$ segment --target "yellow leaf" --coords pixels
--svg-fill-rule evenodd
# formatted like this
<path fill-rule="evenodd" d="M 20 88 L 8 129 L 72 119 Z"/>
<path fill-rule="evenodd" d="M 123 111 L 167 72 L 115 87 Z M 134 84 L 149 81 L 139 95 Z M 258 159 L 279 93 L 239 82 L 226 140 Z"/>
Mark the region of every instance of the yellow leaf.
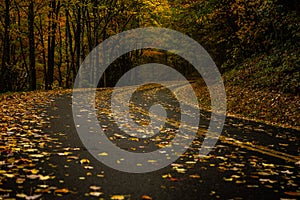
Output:
<path fill-rule="evenodd" d="M 124 200 L 125 198 L 125 196 L 123 195 L 113 195 L 111 198 L 111 200 Z"/>
<path fill-rule="evenodd" d="M 91 176 L 93 174 L 91 172 L 87 172 L 86 174 L 87 176 Z"/>
<path fill-rule="evenodd" d="M 98 197 L 102 194 L 104 193 L 100 192 L 94 192 L 96 191 L 88 193 L 92 196 Z"/>
<path fill-rule="evenodd" d="M 89 164 L 91 162 L 87 159 L 81 159 L 80 162 L 82 164 Z"/>
<path fill-rule="evenodd" d="M 233 181 L 233 178 L 224 178 L 226 177 L 222 178 L 226 181 Z"/>
<path fill-rule="evenodd" d="M 88 187 L 92 190 L 100 190 L 102 188 L 99 186 L 91 185 L 93 186 Z"/>
<path fill-rule="evenodd" d="M 186 169 L 182 168 L 175 168 L 175 170 L 179 173 L 185 173 L 186 171 Z"/>
<path fill-rule="evenodd" d="M 21 184 L 26 180 L 23 178 L 17 178 L 16 181 L 17 184 Z"/>
<path fill-rule="evenodd" d="M 40 171 L 36 169 L 32 169 L 31 172 L 32 174 L 36 174 Z"/>
<path fill-rule="evenodd" d="M 40 175 L 39 178 L 41 180 L 47 180 L 51 178 L 49 175 L 43 176 L 44 175 Z"/>
<path fill-rule="evenodd" d="M 161 175 L 163 176 L 161 177 L 165 179 L 166 178 L 172 178 L 171 174 L 170 174 Z"/>
<path fill-rule="evenodd" d="M 199 179 L 201 177 L 197 174 L 193 175 L 188 176 L 191 178 Z"/>
<path fill-rule="evenodd" d="M 25 125 L 24 127 L 23 125 L 23 129 L 29 129 L 29 126 Z"/>
<path fill-rule="evenodd" d="M 16 197 L 21 198 L 26 198 L 28 196 L 26 194 L 22 193 L 20 194 L 16 194 Z"/>
<path fill-rule="evenodd" d="M 3 175 L 9 178 L 12 178 L 16 175 L 12 174 L 6 174 L 8 173 L 5 174 Z"/>
<path fill-rule="evenodd" d="M 186 164 L 196 164 L 196 162 L 194 161 L 186 161 Z"/>
<path fill-rule="evenodd" d="M 41 158 L 45 156 L 41 154 L 40 154 L 31 154 L 28 156 L 36 158 Z"/>
<path fill-rule="evenodd" d="M 104 174 L 97 174 L 97 177 L 103 178 L 104 176 Z"/>
<path fill-rule="evenodd" d="M 10 189 L 4 189 L 0 188 L 0 192 L 8 192 L 9 193 L 13 191 Z"/>
<path fill-rule="evenodd" d="M 129 140 L 133 141 L 137 141 L 138 143 L 139 139 L 140 138 L 129 138 Z"/>

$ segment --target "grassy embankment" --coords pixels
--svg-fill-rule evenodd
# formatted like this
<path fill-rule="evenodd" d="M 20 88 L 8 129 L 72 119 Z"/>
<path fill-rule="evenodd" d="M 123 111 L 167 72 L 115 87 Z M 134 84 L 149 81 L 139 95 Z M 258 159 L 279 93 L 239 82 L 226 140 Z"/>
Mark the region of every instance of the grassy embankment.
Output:
<path fill-rule="evenodd" d="M 277 54 L 259 56 L 245 60 L 242 66 L 228 71 L 223 74 L 223 78 L 226 90 L 227 100 L 227 114 L 254 120 L 285 127 L 291 127 L 300 130 L 300 97 L 299 93 L 300 89 L 300 78 L 299 61 L 296 55 L 292 53 L 286 54 L 289 52 L 281 53 L 277 52 Z M 208 92 L 206 86 L 200 81 L 193 83 L 202 108 L 210 110 L 210 101 Z M 277 65 L 274 67 L 269 67 L 273 65 Z M 286 65 L 289 61 L 290 65 Z"/>

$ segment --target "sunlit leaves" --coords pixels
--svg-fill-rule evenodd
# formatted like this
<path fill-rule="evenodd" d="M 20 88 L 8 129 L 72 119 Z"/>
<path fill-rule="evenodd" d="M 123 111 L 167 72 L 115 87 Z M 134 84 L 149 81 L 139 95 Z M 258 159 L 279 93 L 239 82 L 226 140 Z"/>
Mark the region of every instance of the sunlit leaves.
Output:
<path fill-rule="evenodd" d="M 142 20 L 140 25 L 145 26 L 153 25 L 155 26 L 159 26 L 166 25 L 170 19 L 171 12 L 170 7 L 168 1 L 164 0 L 163 1 L 153 0 L 149 0 L 145 1 L 141 1 L 141 2 L 143 5 L 139 13 L 141 15 L 139 16 Z"/>

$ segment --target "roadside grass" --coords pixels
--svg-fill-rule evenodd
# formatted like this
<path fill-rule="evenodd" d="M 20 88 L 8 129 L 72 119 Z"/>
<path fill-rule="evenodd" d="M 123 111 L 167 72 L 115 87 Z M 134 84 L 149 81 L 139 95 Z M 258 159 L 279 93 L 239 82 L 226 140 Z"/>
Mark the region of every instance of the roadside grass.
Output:
<path fill-rule="evenodd" d="M 238 84 L 230 80 L 226 80 L 227 76 L 223 76 L 225 84 L 227 103 L 227 115 L 242 118 L 274 125 L 283 127 L 292 128 L 300 130 L 300 96 L 298 95 L 287 93 L 281 92 L 283 91 L 268 90 L 268 88 L 254 88 L 247 85 L 242 82 Z M 201 109 L 210 110 L 210 99 L 208 89 L 203 81 L 199 80 L 192 84 L 200 104 Z M 239 71 L 238 73 L 243 73 L 243 71 Z"/>

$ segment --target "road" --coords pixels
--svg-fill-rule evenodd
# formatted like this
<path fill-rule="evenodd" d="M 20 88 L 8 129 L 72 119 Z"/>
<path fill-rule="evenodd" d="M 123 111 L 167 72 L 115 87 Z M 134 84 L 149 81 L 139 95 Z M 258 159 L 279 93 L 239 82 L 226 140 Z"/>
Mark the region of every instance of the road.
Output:
<path fill-rule="evenodd" d="M 72 115 L 71 94 L 58 95 L 47 109 L 47 113 L 50 118 L 50 123 L 43 128 L 43 132 L 52 138 L 41 151 L 43 158 L 36 157 L 38 173 L 34 176 L 27 178 L 22 185 L 16 183 L 14 178 L 2 181 L 0 198 L 5 199 L 6 189 L 11 189 L 10 197 L 33 199 L 153 199 L 170 200 L 181 199 L 185 200 L 214 199 L 298 199 L 300 194 L 300 176 L 298 163 L 299 159 L 299 131 L 264 124 L 231 117 L 227 117 L 223 131 L 213 151 L 208 155 L 202 158 L 198 158 L 198 152 L 210 119 L 210 113 L 202 110 L 198 133 L 188 150 L 173 163 L 162 169 L 147 173 L 126 173 L 111 168 L 101 163 L 90 154 L 82 143 L 77 133 Z M 113 121 L 109 108 L 109 97 L 112 91 L 103 89 L 98 92 L 97 100 L 98 118 L 108 138 L 122 149 L 133 152 L 148 152 L 158 148 L 176 133 L 176 126 L 171 123 L 165 125 L 167 134 L 162 138 L 152 137 L 153 140 L 141 139 L 131 136 L 124 135 Z M 145 112 L 150 106 L 154 95 L 160 93 L 162 97 L 173 96 L 168 91 L 159 87 L 151 87 L 136 92 L 132 109 L 134 117 L 140 123 L 147 123 L 148 119 Z M 180 120 L 175 100 L 172 104 L 167 112 L 172 121 Z M 127 89 L 121 89 L 119 93 L 120 99 Z M 166 99 L 158 99 L 163 102 Z M 122 123 L 126 124 L 126 119 Z"/>

